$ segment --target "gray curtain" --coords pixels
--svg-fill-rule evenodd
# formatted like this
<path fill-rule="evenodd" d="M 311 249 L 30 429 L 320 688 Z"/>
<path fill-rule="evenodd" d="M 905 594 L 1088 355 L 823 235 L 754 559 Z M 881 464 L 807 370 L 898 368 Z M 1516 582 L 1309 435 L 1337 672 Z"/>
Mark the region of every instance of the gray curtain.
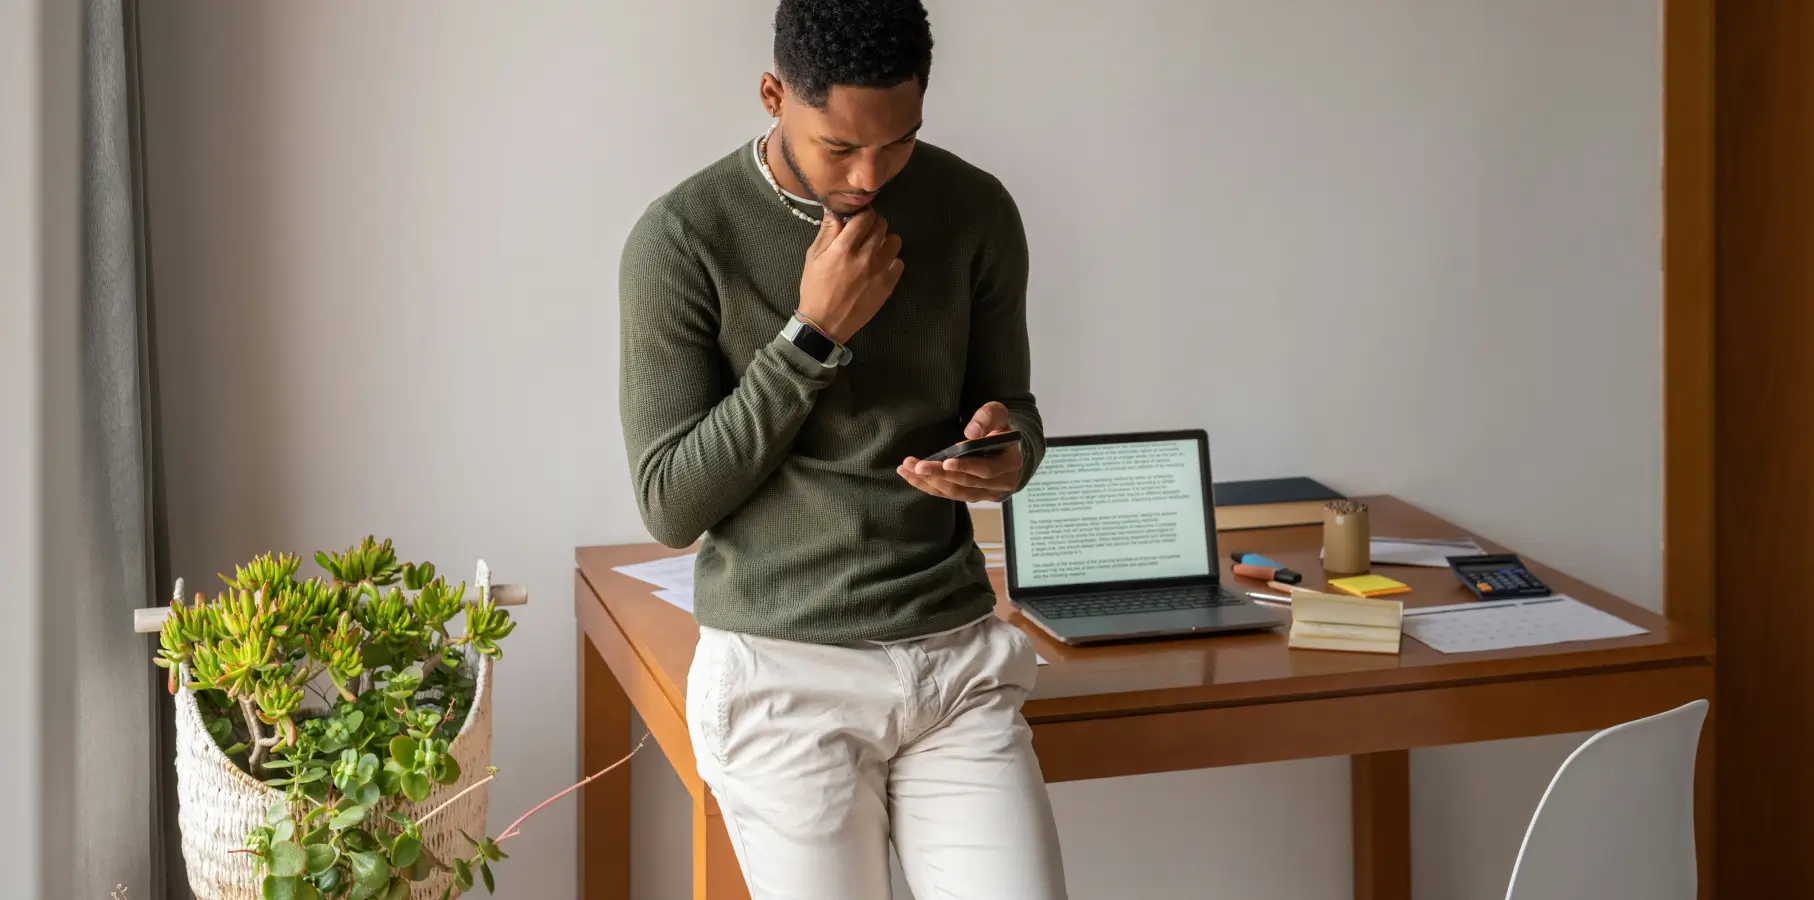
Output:
<path fill-rule="evenodd" d="M 67 601 L 76 606 L 78 755 L 74 899 L 103 900 L 116 885 L 126 885 L 133 900 L 166 898 L 167 806 L 164 800 L 171 771 L 162 738 L 169 702 L 150 663 L 153 641 L 131 632 L 129 611 L 158 603 L 165 556 L 157 417 L 157 392 L 143 177 L 136 5 L 130 0 L 84 0 L 83 299 L 81 310 L 81 438 L 78 567 Z"/>

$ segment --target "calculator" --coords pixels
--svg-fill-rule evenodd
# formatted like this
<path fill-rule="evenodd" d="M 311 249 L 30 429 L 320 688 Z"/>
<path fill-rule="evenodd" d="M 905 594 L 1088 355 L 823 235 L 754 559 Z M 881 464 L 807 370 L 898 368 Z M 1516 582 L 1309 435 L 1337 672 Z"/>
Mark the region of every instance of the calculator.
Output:
<path fill-rule="evenodd" d="M 1516 554 L 1487 554 L 1447 557 L 1449 564 L 1463 584 L 1482 599 L 1504 599 L 1549 596 L 1553 591 L 1526 568 Z"/>

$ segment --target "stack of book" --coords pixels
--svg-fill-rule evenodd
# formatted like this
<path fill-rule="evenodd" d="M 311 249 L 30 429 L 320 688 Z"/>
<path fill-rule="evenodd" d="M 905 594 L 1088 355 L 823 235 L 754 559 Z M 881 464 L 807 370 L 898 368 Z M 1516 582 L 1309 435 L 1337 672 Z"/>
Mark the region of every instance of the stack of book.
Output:
<path fill-rule="evenodd" d="M 1403 601 L 1391 599 L 1340 595 L 1295 588 L 1291 594 L 1292 618 L 1288 646 L 1295 649 L 1313 649 L 1395 654 L 1399 652 L 1402 632 Z"/>

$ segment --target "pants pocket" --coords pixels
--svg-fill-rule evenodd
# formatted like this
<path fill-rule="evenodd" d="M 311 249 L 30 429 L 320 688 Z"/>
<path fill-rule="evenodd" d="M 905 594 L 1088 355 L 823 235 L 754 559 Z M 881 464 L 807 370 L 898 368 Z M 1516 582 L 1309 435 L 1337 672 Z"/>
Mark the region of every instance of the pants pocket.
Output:
<path fill-rule="evenodd" d="M 1038 665 L 1038 655 L 1030 637 L 1019 628 L 998 617 L 991 616 L 990 624 L 1006 648 L 1000 676 L 1003 681 L 1027 691 L 1032 690 L 1037 679 Z"/>
<path fill-rule="evenodd" d="M 726 693 L 729 677 L 728 659 L 735 636 L 728 632 L 702 627 L 694 657 L 688 671 L 686 707 L 688 728 L 701 777 L 712 780 L 706 765 L 710 761 L 713 770 L 723 766 L 727 714 Z"/>

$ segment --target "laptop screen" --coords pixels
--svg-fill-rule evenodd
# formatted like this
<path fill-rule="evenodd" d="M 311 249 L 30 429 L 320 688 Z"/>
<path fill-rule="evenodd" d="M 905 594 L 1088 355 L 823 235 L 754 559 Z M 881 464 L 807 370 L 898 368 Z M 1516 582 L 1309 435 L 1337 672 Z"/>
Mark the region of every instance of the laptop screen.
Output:
<path fill-rule="evenodd" d="M 1036 474 L 1022 490 L 1010 498 L 1013 573 L 1016 586 L 1021 589 L 1206 576 L 1212 574 L 1214 549 L 1206 512 L 1204 451 L 1198 438 L 1056 444 L 1049 446 Z"/>

